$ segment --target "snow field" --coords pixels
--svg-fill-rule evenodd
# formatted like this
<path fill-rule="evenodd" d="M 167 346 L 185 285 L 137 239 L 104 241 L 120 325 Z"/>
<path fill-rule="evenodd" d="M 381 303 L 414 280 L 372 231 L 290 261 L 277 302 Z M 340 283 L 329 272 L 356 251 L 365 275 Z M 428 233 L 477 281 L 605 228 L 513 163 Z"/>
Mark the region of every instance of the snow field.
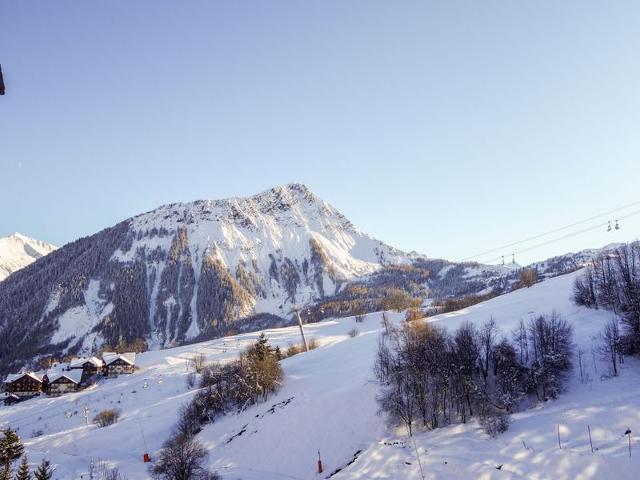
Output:
<path fill-rule="evenodd" d="M 480 324 L 492 316 L 505 336 L 521 319 L 555 310 L 573 325 L 575 344 L 586 351 L 585 369 L 590 381 L 581 382 L 575 366 L 566 391 L 560 398 L 514 415 L 509 432 L 490 440 L 474 422 L 416 434 L 415 441 L 426 479 L 497 479 L 636 479 L 640 460 L 640 446 L 632 436 L 632 455 L 629 459 L 627 439 L 622 435 L 627 428 L 640 433 L 640 361 L 627 358 L 620 377 L 609 378 L 606 364 L 590 353 L 597 343 L 599 332 L 611 313 L 575 307 L 570 300 L 575 273 L 552 279 L 456 312 L 428 318 L 452 330 L 465 320 Z M 352 318 L 332 320 L 305 326 L 306 337 L 318 340 L 321 348 L 283 360 L 285 382 L 279 393 L 239 414 L 228 415 L 205 427 L 197 437 L 209 450 L 209 463 L 227 479 L 262 480 L 327 478 L 331 473 L 341 468 L 331 479 L 421 479 L 413 443 L 403 431 L 388 427 L 383 416 L 377 415 L 377 385 L 371 373 L 381 327 L 381 313 L 374 313 L 357 325 Z M 54 398 L 40 398 L 0 409 L 0 422 L 19 429 L 31 462 L 38 462 L 44 456 L 57 465 L 56 476 L 61 479 L 79 479 L 92 458 L 101 458 L 117 467 L 131 479 L 149 478 L 141 457 L 146 450 L 153 456 L 170 433 L 180 407 L 196 392 L 186 386 L 187 360 L 200 352 L 210 361 L 228 361 L 256 339 L 258 332 L 165 350 L 147 352 L 138 356 L 139 371 L 133 375 L 110 379 L 80 393 Z M 93 425 L 85 426 L 81 411 L 86 404 L 93 415 L 103 408 L 120 408 L 122 416 L 116 425 L 100 429 Z M 265 330 L 271 342 L 285 349 L 288 343 L 299 343 L 298 327 Z M 325 468 L 323 476 L 315 474 L 318 448 Z M 589 447 L 587 424 L 591 427 L 594 454 Z M 360 333 L 352 339 L 347 332 L 356 325 Z M 399 323 L 404 315 L 390 314 L 394 322 Z M 557 427 L 559 424 L 562 449 L 558 448 Z M 31 432 L 42 430 L 42 435 L 30 439 Z"/>

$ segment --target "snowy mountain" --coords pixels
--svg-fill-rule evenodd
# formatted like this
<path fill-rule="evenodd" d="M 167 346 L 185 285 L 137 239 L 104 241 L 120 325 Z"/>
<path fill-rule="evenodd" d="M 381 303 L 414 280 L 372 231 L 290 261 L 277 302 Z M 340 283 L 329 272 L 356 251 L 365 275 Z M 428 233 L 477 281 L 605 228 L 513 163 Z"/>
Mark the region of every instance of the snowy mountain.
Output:
<path fill-rule="evenodd" d="M 56 249 L 56 247 L 45 242 L 28 237 L 16 232 L 9 236 L 0 238 L 0 282 L 12 273 L 25 267 L 31 263 Z"/>
<path fill-rule="evenodd" d="M 308 321 L 382 309 L 384 296 L 399 289 L 411 297 L 447 297 L 474 293 L 507 292 L 518 279 L 521 266 L 513 264 L 496 266 L 450 262 L 402 252 L 360 231 L 349 220 L 303 185 L 290 183 L 247 198 L 208 200 L 167 205 L 132 218 L 60 248 L 0 282 L 0 375 L 44 357 L 93 352 L 104 344 L 113 345 L 144 339 L 151 348 L 161 348 L 291 323 L 293 306 L 303 306 Z M 560 257 L 540 266 L 541 275 L 551 276 L 577 269 L 581 257 Z"/>
<path fill-rule="evenodd" d="M 492 316 L 505 337 L 521 320 L 555 310 L 574 327 L 575 355 L 580 349 L 588 354 L 582 381 L 576 366 L 560 399 L 546 402 L 512 415 L 511 429 L 494 440 L 488 437 L 475 421 L 417 433 L 414 444 L 403 429 L 390 428 L 378 411 L 376 396 L 379 392 L 372 370 L 382 326 L 380 313 L 371 313 L 359 324 L 352 318 L 332 319 L 306 326 L 307 336 L 318 340 L 320 348 L 282 361 L 285 374 L 282 389 L 266 401 L 237 414 L 227 415 L 206 426 L 197 436 L 209 453 L 209 464 L 226 479 L 269 480 L 329 478 L 336 480 L 369 478 L 390 479 L 421 478 L 416 452 L 429 479 L 575 479 L 635 479 L 640 465 L 635 432 L 631 444 L 633 455 L 629 459 L 626 429 L 637 431 L 640 420 L 637 404 L 640 393 L 640 364 L 635 358 L 626 358 L 619 378 L 607 375 L 607 362 L 590 353 L 599 347 L 599 332 L 610 317 L 610 312 L 577 307 L 570 300 L 575 273 L 544 281 L 528 289 L 521 289 L 460 311 L 432 317 L 428 320 L 451 329 L 467 321 L 480 325 Z M 150 478 L 142 454 L 149 453 L 154 460 L 163 441 L 170 435 L 179 410 L 198 390 L 187 386 L 185 362 L 200 352 L 210 361 L 228 361 L 257 338 L 255 332 L 138 355 L 139 372 L 107 380 L 81 392 L 55 398 L 39 398 L 0 409 L 0 424 L 15 427 L 26 443 L 26 451 L 34 465 L 46 458 L 56 465 L 56 479 L 77 478 L 86 473 L 91 459 L 102 459 L 129 478 L 142 479 Z M 86 424 L 81 412 L 86 405 L 92 417 L 103 408 L 119 408 L 123 414 L 117 424 L 106 428 Z M 271 342 L 282 347 L 300 340 L 297 326 L 266 330 Z M 318 449 L 322 457 L 325 474 L 315 474 Z M 348 332 L 356 325 L 361 333 L 353 338 Z M 400 314 L 389 314 L 396 323 L 404 317 Z M 590 447 L 587 426 L 592 434 L 593 452 Z M 558 448 L 558 432 L 562 448 Z"/>
<path fill-rule="evenodd" d="M 0 287 L 0 343 L 1 371 L 9 364 L 20 365 L 36 356 L 68 352 L 91 351 L 104 342 L 111 344 L 143 337 L 153 346 L 164 347 L 198 339 L 214 338 L 234 331 L 288 323 L 293 305 L 305 305 L 336 294 L 346 282 L 374 273 L 389 264 L 409 264 L 412 257 L 361 232 L 336 210 L 302 185 L 290 184 L 247 198 L 199 201 L 164 206 L 67 245 L 8 279 Z"/>

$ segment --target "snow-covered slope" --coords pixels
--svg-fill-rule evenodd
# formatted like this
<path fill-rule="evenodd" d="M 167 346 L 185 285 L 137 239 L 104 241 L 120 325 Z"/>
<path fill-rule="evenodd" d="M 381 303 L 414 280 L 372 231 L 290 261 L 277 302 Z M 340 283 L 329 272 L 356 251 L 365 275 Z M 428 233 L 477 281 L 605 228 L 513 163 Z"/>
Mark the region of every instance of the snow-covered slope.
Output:
<path fill-rule="evenodd" d="M 386 263 L 409 263 L 407 255 L 361 232 L 333 207 L 315 195 L 304 185 L 288 184 L 251 197 L 168 205 L 131 219 L 130 229 L 135 237 L 126 249 L 117 249 L 111 260 L 130 263 L 140 258 L 145 263 L 147 282 L 151 292 L 149 317 L 154 327 L 153 336 L 156 343 L 165 345 L 183 335 L 193 338 L 208 328 L 210 322 L 229 320 L 220 318 L 217 311 L 209 311 L 199 296 L 214 294 L 206 283 L 213 270 L 215 276 L 229 274 L 229 280 L 238 286 L 240 301 L 236 313 L 239 318 L 264 312 L 287 318 L 293 305 L 309 303 L 335 293 L 343 282 L 372 273 Z M 172 292 L 166 288 L 175 275 L 187 286 Z M 169 320 L 173 316 L 184 331 L 172 331 Z M 168 258 L 158 259 L 158 252 L 168 252 Z M 178 262 L 177 270 L 172 262 Z"/>
<path fill-rule="evenodd" d="M 290 324 L 292 306 L 303 305 L 316 320 L 333 314 L 377 310 L 390 288 L 399 288 L 415 297 L 448 297 L 475 293 L 506 292 L 520 277 L 519 265 L 482 265 L 475 263 L 455 263 L 402 252 L 360 231 L 338 211 L 301 184 L 287 184 L 250 197 L 166 205 L 124 221 L 91 236 L 75 240 L 0 282 L 0 374 L 7 373 L 46 356 L 59 357 L 68 354 L 91 354 L 102 345 L 145 340 L 155 349 L 247 331 Z M 571 254 L 540 265 L 540 273 L 547 276 L 574 270 L 584 256 Z"/>
<path fill-rule="evenodd" d="M 57 248 L 45 242 L 28 237 L 16 232 L 9 236 L 0 238 L 0 282 L 14 272 L 23 268 L 40 258 L 55 250 Z"/>
<path fill-rule="evenodd" d="M 283 360 L 285 375 L 284 386 L 276 395 L 238 415 L 230 415 L 205 428 L 197 437 L 209 450 L 211 464 L 227 479 L 265 480 L 326 478 L 334 469 L 343 468 L 333 479 L 383 478 L 388 479 L 420 478 L 413 448 L 402 431 L 390 430 L 377 412 L 375 397 L 378 390 L 371 371 L 381 327 L 379 313 L 372 313 L 357 325 L 352 318 L 326 321 L 306 326 L 308 336 L 319 340 L 321 348 Z M 607 378 L 605 365 L 591 356 L 586 369 L 591 381 L 582 385 L 574 371 L 567 390 L 559 399 L 515 415 L 509 432 L 492 441 L 473 423 L 449 427 L 417 435 L 416 440 L 427 478 L 492 479 L 530 478 L 535 479 L 634 479 L 640 465 L 635 438 L 632 442 L 633 457 L 629 458 L 623 431 L 640 429 L 640 362 L 627 358 L 619 378 Z M 146 451 L 155 454 L 169 434 L 179 407 L 195 393 L 186 386 L 186 360 L 196 353 L 204 353 L 209 360 L 231 359 L 258 334 L 244 334 L 187 346 L 139 355 L 140 371 L 134 375 L 106 380 L 87 391 L 58 398 L 40 398 L 0 409 L 0 424 L 8 424 L 20 430 L 32 463 L 46 457 L 58 465 L 57 474 L 60 479 L 80 478 L 91 458 L 101 458 L 118 467 L 131 479 L 149 478 L 141 458 Z M 429 318 L 452 329 L 465 320 L 480 324 L 492 315 L 505 335 L 522 319 L 556 309 L 574 327 L 576 346 L 590 352 L 609 313 L 576 307 L 569 301 L 575 272 L 508 294 L 457 312 Z M 84 406 L 91 408 L 91 415 L 108 406 L 123 410 L 119 423 L 102 429 L 85 425 L 81 413 Z M 273 343 L 283 346 L 298 341 L 298 328 L 289 327 L 266 331 Z M 321 452 L 326 473 L 321 477 L 314 474 L 318 448 Z M 591 454 L 586 427 L 590 425 L 596 453 Z M 361 334 L 352 339 L 347 332 L 356 325 Z M 562 451 L 557 446 L 558 423 L 562 439 Z M 394 313 L 395 322 L 403 316 Z"/>

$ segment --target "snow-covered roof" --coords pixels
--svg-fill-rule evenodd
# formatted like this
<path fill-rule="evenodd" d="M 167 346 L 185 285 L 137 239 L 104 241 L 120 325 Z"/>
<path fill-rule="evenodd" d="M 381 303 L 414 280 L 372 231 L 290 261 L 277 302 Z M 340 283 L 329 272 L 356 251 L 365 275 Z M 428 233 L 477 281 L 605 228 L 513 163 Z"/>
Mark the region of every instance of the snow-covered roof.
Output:
<path fill-rule="evenodd" d="M 6 376 L 4 383 L 11 383 L 25 376 L 28 376 L 35 380 L 39 382 L 42 382 L 42 378 L 37 375 L 36 373 L 32 372 L 25 372 L 27 373 L 10 374 Z"/>
<path fill-rule="evenodd" d="M 81 380 L 82 374 L 82 370 L 68 370 L 64 371 L 58 370 L 54 370 L 47 373 L 47 377 L 50 383 L 54 382 L 60 378 L 65 377 L 75 383 L 79 384 Z"/>
<path fill-rule="evenodd" d="M 106 365 L 113 363 L 116 359 L 121 359 L 131 365 L 135 365 L 136 352 L 127 352 L 120 354 L 113 352 L 103 352 L 103 359 Z"/>
<path fill-rule="evenodd" d="M 72 359 L 69 363 L 69 368 L 74 369 L 78 368 L 82 368 L 84 364 L 88 362 L 93 364 L 98 368 L 103 366 L 104 362 L 99 358 L 94 356 L 89 358 L 78 358 Z"/>

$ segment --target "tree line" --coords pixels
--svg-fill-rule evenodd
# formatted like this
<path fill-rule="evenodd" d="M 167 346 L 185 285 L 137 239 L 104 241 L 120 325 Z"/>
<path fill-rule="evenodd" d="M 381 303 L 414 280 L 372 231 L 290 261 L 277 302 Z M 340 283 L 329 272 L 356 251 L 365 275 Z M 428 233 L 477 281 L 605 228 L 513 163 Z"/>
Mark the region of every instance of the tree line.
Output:
<path fill-rule="evenodd" d="M 572 327 L 555 312 L 521 322 L 511 334 L 511 339 L 502 336 L 494 320 L 490 319 L 479 327 L 469 322 L 462 323 L 453 333 L 438 325 L 422 322 L 405 322 L 398 329 L 385 324 L 385 333 L 380 337 L 374 371 L 382 387 L 378 399 L 381 411 L 387 414 L 391 423 L 404 425 L 411 435 L 416 421 L 424 428 L 431 429 L 459 422 L 465 423 L 472 418 L 478 418 L 487 433 L 494 435 L 508 429 L 508 414 L 517 411 L 525 397 L 532 396 L 540 400 L 555 398 L 562 392 L 564 378 L 571 367 Z"/>
<path fill-rule="evenodd" d="M 604 358 L 610 361 L 613 375 L 618 375 L 618 363 L 623 360 L 625 354 L 634 355 L 640 354 L 640 243 L 634 242 L 606 252 L 598 256 L 584 269 L 584 273 L 576 278 L 574 285 L 573 299 L 576 304 L 589 308 L 610 310 L 614 314 L 604 327 L 601 335 L 602 339 L 600 349 Z"/>

